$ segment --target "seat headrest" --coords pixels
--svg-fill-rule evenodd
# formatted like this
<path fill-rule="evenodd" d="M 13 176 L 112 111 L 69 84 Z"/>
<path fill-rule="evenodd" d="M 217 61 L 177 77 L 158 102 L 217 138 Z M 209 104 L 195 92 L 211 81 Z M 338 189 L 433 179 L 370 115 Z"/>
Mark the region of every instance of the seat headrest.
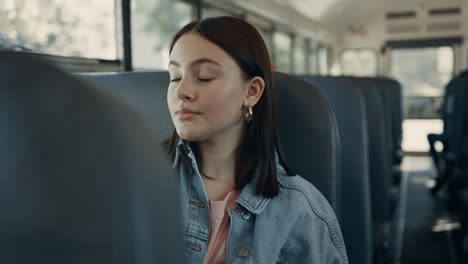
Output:
<path fill-rule="evenodd" d="M 340 162 L 340 155 L 339 134 L 335 118 L 328 102 L 323 94 L 318 88 L 301 78 L 284 73 L 274 72 L 274 85 L 276 89 L 279 117 L 279 129 L 280 139 L 285 158 L 291 170 L 300 175 L 316 186 L 328 200 L 339 218 L 340 180 L 339 174 Z"/>
<path fill-rule="evenodd" d="M 364 263 L 368 264 L 372 263 L 372 234 L 370 200 L 368 152 L 368 137 L 365 106 L 364 98 L 355 83 L 351 80 L 346 78 L 333 76 L 303 76 L 303 78 L 320 88 L 323 92 L 332 106 L 338 125 L 340 133 L 341 151 L 342 156 L 341 163 L 341 175 L 342 191 L 341 210 L 342 214 L 341 221 L 341 226 L 349 259 L 351 263 Z"/>
<path fill-rule="evenodd" d="M 161 141 L 167 137 L 174 128 L 168 108 L 166 97 L 169 84 L 169 73 L 163 72 L 148 72 L 104 73 L 78 74 L 78 77 L 90 83 L 98 85 L 122 100 L 132 107 L 138 114 L 140 114 L 157 139 Z"/>
<path fill-rule="evenodd" d="M 0 212 L 0 263 L 181 263 L 181 231 L 176 180 L 165 157 L 159 149 L 159 144 L 150 134 L 140 117 L 115 97 L 97 88 L 88 86 L 45 62 L 33 57 L 10 52 L 0 52 Z"/>

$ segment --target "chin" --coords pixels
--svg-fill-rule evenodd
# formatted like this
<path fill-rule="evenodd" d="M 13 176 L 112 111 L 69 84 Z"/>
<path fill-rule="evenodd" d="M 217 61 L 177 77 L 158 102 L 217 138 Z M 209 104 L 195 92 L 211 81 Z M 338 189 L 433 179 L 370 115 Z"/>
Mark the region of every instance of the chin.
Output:
<path fill-rule="evenodd" d="M 195 131 L 192 129 L 176 129 L 178 136 L 184 140 L 194 142 L 201 141 L 205 138 L 202 133 L 197 132 L 199 131 Z"/>

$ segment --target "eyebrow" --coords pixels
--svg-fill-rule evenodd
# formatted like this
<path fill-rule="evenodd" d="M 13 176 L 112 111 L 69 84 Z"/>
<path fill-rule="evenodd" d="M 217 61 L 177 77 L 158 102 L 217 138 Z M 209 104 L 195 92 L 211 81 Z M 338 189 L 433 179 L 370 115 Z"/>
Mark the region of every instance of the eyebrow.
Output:
<path fill-rule="evenodd" d="M 194 61 L 189 64 L 189 67 L 193 67 L 204 63 L 209 63 L 214 64 L 222 68 L 221 64 L 213 60 L 206 58 L 200 58 Z M 171 60 L 169 63 L 169 65 L 172 65 L 176 67 L 180 67 L 181 66 L 178 62 Z"/>

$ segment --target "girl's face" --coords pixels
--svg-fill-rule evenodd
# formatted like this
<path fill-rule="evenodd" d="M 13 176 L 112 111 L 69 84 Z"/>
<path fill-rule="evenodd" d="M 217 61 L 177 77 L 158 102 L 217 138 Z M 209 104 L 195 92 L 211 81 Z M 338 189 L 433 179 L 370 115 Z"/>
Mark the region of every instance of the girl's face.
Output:
<path fill-rule="evenodd" d="M 172 119 L 178 134 L 181 138 L 190 141 L 203 141 L 218 138 L 223 138 L 231 136 L 238 137 L 244 124 L 243 113 L 243 105 L 248 104 L 249 80 L 245 79 L 240 68 L 231 56 L 219 47 L 196 33 L 189 33 L 184 35 L 176 42 L 170 55 L 169 72 L 171 81 L 168 88 L 167 100 Z"/>

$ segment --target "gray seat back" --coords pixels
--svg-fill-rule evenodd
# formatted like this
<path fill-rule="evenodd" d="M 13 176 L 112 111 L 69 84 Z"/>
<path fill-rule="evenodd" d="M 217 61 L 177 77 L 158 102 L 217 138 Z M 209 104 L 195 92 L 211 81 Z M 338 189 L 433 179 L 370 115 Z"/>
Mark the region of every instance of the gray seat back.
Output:
<path fill-rule="evenodd" d="M 390 189 L 392 181 L 391 154 L 388 150 L 388 145 L 387 141 L 390 136 L 390 131 L 387 130 L 385 111 L 383 100 L 378 88 L 376 82 L 368 78 L 358 78 L 346 77 L 354 82 L 361 92 L 364 98 L 366 108 L 369 142 L 369 168 L 371 192 L 372 214 L 374 222 L 384 222 L 390 220 L 391 216 Z"/>
<path fill-rule="evenodd" d="M 274 83 L 277 95 L 279 115 L 279 130 L 281 143 L 285 158 L 291 170 L 300 175 L 316 186 L 322 192 L 334 209 L 340 219 L 340 188 L 341 184 L 340 175 L 340 154 L 339 133 L 335 118 L 328 102 L 323 94 L 318 88 L 301 78 L 284 73 L 274 72 Z"/>
<path fill-rule="evenodd" d="M 386 117 L 388 125 L 387 130 L 390 131 L 390 136 L 388 141 L 390 150 L 392 154 L 392 159 L 394 164 L 400 164 L 402 160 L 403 154 L 401 147 L 402 139 L 402 120 L 401 97 L 401 88 L 400 84 L 396 81 L 391 79 L 381 78 L 373 78 L 378 84 L 383 98 Z"/>
<path fill-rule="evenodd" d="M 453 94 L 453 111 L 447 114 L 446 119 L 444 125 L 444 132 L 447 132 L 447 136 L 448 138 L 447 143 L 444 147 L 444 152 L 450 152 L 449 156 L 457 156 L 462 150 L 462 146 L 463 138 L 467 129 L 468 124 L 468 77 L 464 77 L 460 78 L 453 79 L 448 85 L 454 87 L 450 89 L 450 93 Z"/>
<path fill-rule="evenodd" d="M 387 80 L 380 78 L 366 78 L 375 83 L 379 91 L 380 95 L 382 99 L 384 111 L 383 110 L 385 120 L 384 124 L 386 133 L 388 137 L 385 140 L 388 153 L 391 155 L 393 161 L 394 151 L 395 151 L 394 144 L 395 139 L 393 136 L 393 116 L 392 112 L 393 104 L 393 96 L 391 88 L 391 83 L 387 82 Z"/>
<path fill-rule="evenodd" d="M 341 201 L 342 209 L 341 225 L 350 263 L 356 263 L 371 264 L 373 259 L 372 256 L 372 229 L 369 174 L 368 151 L 368 137 L 365 104 L 362 94 L 352 81 L 344 78 L 325 76 L 304 76 L 305 79 L 320 89 L 325 95 L 332 108 L 338 124 L 341 142 L 341 167 L 342 197 Z"/>
<path fill-rule="evenodd" d="M 461 83 L 458 79 L 453 79 L 446 85 L 443 106 L 442 117 L 444 128 L 443 133 L 449 138 L 452 136 L 454 127 L 455 103 L 455 99 L 457 90 Z M 445 150 L 449 149 L 448 143 L 447 145 L 446 143 Z"/>
<path fill-rule="evenodd" d="M 402 147 L 403 138 L 402 125 L 403 120 L 402 103 L 403 98 L 402 97 L 402 89 L 401 85 L 398 81 L 391 79 L 386 79 L 391 83 L 393 98 L 393 104 L 392 111 L 393 121 L 392 132 L 394 140 L 395 155 L 394 160 L 396 164 L 401 164 L 404 154 Z"/>
<path fill-rule="evenodd" d="M 169 84 L 169 76 L 168 72 L 163 71 L 159 72 L 137 72 L 115 73 L 102 73 L 82 74 L 78 75 L 84 80 L 93 84 L 99 85 L 131 106 L 137 113 L 141 115 L 145 122 L 157 139 L 161 141 L 167 137 L 172 132 L 173 126 L 170 114 L 168 109 L 166 97 Z"/>
<path fill-rule="evenodd" d="M 0 219 L 0 263 L 142 263 L 181 263 L 182 235 L 176 181 L 166 157 L 160 151 L 157 142 L 146 127 L 140 117 L 121 101 L 101 89 L 89 86 L 42 61 L 14 53 L 0 52 L 0 209 L 3 213 Z"/>

